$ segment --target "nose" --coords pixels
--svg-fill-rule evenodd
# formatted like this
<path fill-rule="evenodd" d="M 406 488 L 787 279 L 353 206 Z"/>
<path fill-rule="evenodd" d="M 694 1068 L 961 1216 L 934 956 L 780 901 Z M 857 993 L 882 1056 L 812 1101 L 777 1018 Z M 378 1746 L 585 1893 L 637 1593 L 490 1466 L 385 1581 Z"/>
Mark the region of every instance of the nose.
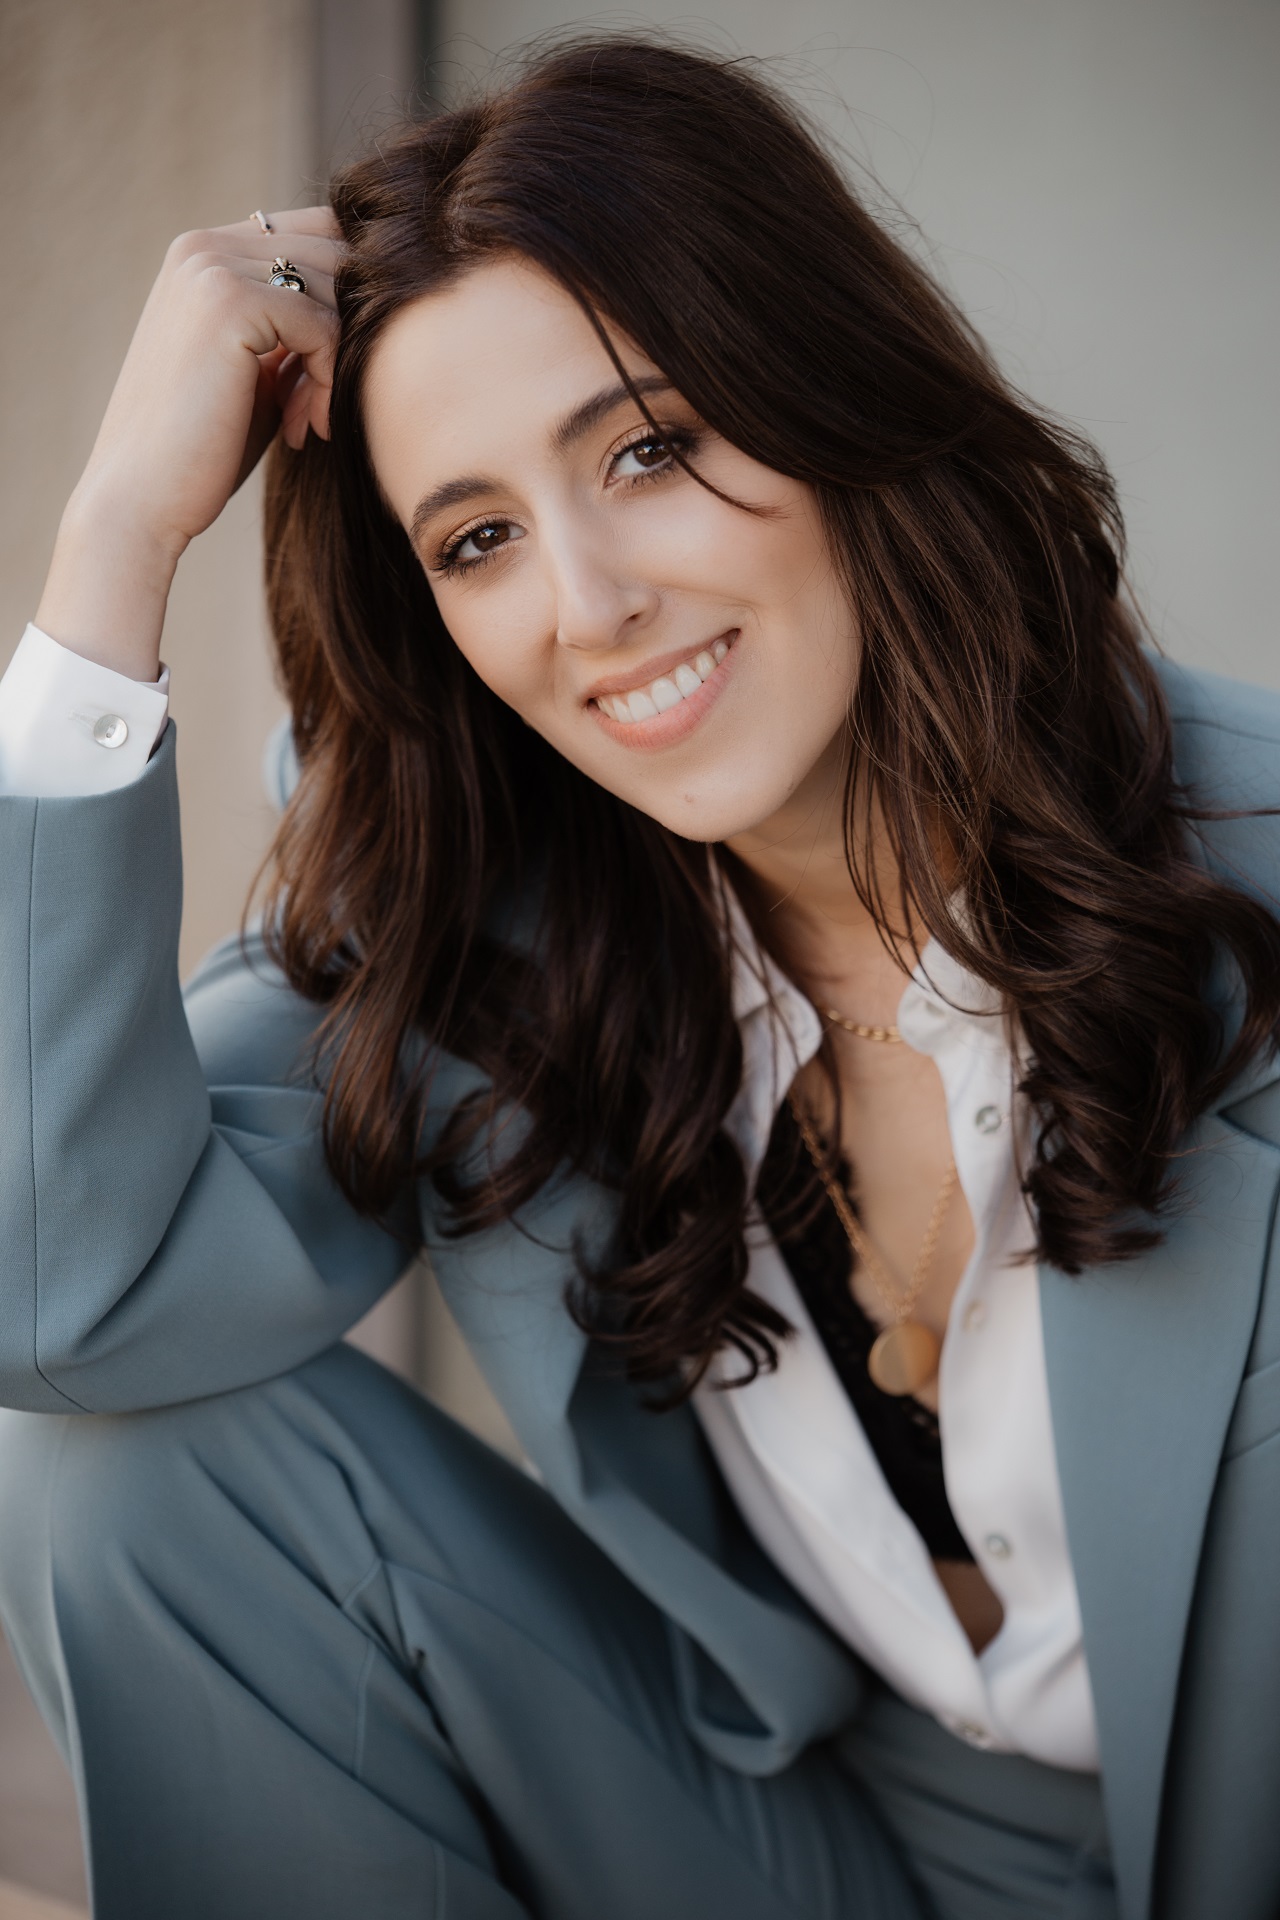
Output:
<path fill-rule="evenodd" d="M 660 595 L 627 558 L 605 528 L 595 521 L 561 530 L 545 546 L 553 601 L 557 644 L 576 651 L 593 652 L 609 649 L 639 632 L 655 617 Z"/>

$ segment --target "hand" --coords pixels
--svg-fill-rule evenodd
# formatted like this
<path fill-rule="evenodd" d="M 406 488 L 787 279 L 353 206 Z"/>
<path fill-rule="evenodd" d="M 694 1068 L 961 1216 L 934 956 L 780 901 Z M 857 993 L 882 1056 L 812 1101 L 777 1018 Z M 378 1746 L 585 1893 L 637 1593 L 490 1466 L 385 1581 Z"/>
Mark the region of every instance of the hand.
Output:
<path fill-rule="evenodd" d="M 84 474 L 68 504 L 37 622 L 63 644 L 138 678 L 155 678 L 164 607 L 176 562 L 190 540 L 210 526 L 281 426 L 290 445 L 301 446 L 309 428 L 327 438 L 329 394 L 337 332 L 333 279 L 339 255 L 336 225 L 328 207 L 270 216 L 272 231 L 264 234 L 253 220 L 184 235 L 173 243 L 142 314 Z M 267 285 L 276 254 L 291 260 L 307 283 L 307 293 Z"/>

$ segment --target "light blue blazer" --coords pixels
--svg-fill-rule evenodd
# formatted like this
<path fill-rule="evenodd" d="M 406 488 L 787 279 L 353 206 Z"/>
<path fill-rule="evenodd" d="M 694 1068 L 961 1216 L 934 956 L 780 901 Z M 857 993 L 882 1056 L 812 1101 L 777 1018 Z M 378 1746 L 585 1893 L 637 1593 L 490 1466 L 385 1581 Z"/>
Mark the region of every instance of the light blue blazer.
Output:
<path fill-rule="evenodd" d="M 425 1235 L 452 1311 L 526 1450 L 557 1499 L 670 1618 L 687 1722 L 710 1751 L 742 1771 L 772 1772 L 855 1711 L 863 1682 L 858 1662 L 810 1613 L 748 1534 L 722 1488 L 691 1410 L 648 1415 L 623 1381 L 597 1366 L 562 1303 L 574 1235 L 599 1243 L 612 1224 L 611 1198 L 579 1177 L 544 1191 L 524 1222 L 459 1242 L 440 1240 L 430 1193 L 405 1194 L 401 1237 L 356 1218 L 329 1179 L 321 1152 L 319 1096 L 298 1068 L 316 1016 L 256 955 L 226 944 L 181 995 L 176 974 L 180 862 L 172 728 L 141 780 L 122 792 L 88 800 L 0 799 L 0 1260 L 0 1402 L 36 1410 L 129 1410 L 215 1393 L 284 1372 L 333 1343 L 399 1275 L 407 1244 Z M 1042 1269 L 1043 1324 L 1058 1458 L 1099 1724 L 1105 1796 L 1124 1920 L 1275 1920 L 1280 1910 L 1280 1297 L 1274 1215 L 1280 1186 L 1280 1063 L 1258 1062 L 1189 1133 L 1182 1207 L 1160 1249 L 1130 1264 L 1073 1279 Z M 1165 666 L 1181 775 L 1207 803 L 1239 807 L 1280 804 L 1280 697 Z M 1280 893 L 1280 820 L 1252 819 L 1213 827 L 1209 858 L 1267 897 Z M 475 1078 L 472 1068 L 443 1063 L 430 1126 Z"/>

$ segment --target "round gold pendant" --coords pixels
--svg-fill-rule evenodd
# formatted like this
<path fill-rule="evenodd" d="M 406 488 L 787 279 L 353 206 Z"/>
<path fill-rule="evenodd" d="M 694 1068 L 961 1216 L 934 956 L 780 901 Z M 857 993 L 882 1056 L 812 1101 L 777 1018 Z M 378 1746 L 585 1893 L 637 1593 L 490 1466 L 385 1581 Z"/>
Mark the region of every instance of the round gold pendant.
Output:
<path fill-rule="evenodd" d="M 937 1373 L 942 1346 L 936 1334 L 920 1322 L 907 1320 L 882 1331 L 872 1345 L 867 1361 L 869 1377 L 882 1392 L 894 1396 L 913 1395 Z"/>

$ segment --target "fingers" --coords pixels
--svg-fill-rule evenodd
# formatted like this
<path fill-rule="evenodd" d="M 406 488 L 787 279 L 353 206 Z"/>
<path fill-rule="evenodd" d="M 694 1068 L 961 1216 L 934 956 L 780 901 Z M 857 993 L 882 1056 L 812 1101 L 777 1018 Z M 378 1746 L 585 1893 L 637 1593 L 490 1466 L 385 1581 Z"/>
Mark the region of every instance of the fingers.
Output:
<path fill-rule="evenodd" d="M 279 212 L 267 212 L 266 217 L 272 232 L 267 237 L 283 234 L 290 236 L 303 235 L 324 237 L 337 242 L 342 238 L 332 208 L 327 205 Z M 251 217 L 247 221 L 239 223 L 239 227 L 252 232 L 262 234 L 256 223 Z"/>
<path fill-rule="evenodd" d="M 236 485 L 248 473 L 279 424 L 289 445 L 300 448 L 310 430 L 327 439 L 329 400 L 338 330 L 334 280 L 343 250 L 333 212 L 326 206 L 266 215 L 270 230 L 264 232 L 256 218 L 180 235 L 171 248 L 164 277 L 182 304 L 194 298 L 213 325 L 199 330 L 237 340 L 257 358 L 258 378 L 245 449 Z M 305 283 L 305 289 L 269 285 L 275 259 L 285 258 Z"/>
<path fill-rule="evenodd" d="M 302 371 L 294 382 L 283 403 L 281 430 L 286 443 L 296 451 L 303 446 L 309 426 L 322 438 L 328 439 L 328 389 L 319 387 L 306 372 Z"/>
<path fill-rule="evenodd" d="M 299 450 L 305 441 L 309 429 L 326 441 L 329 437 L 329 411 L 331 388 L 326 381 L 312 376 L 299 362 L 287 367 L 277 391 L 281 430 L 286 443 L 295 450 Z"/>
<path fill-rule="evenodd" d="M 332 290 L 330 286 L 328 304 L 287 288 L 274 288 L 263 285 L 263 312 L 275 335 L 274 341 L 267 339 L 247 341 L 256 353 L 268 351 L 277 343 L 300 356 L 307 371 L 326 386 L 329 382 L 337 336 L 337 319 L 332 307 Z"/>
<path fill-rule="evenodd" d="M 323 236 L 273 234 L 263 235 L 254 230 L 243 235 L 240 230 L 220 229 L 207 236 L 215 243 L 210 251 L 221 251 L 267 262 L 279 256 L 289 257 L 301 266 L 309 263 L 332 272 L 340 260 L 342 250 L 339 244 Z"/>
<path fill-rule="evenodd" d="M 251 288 L 260 293 L 271 303 L 273 313 L 280 298 L 296 305 L 307 304 L 322 308 L 331 315 L 336 312 L 333 260 L 306 259 L 303 246 L 292 246 L 287 258 L 305 282 L 305 292 L 291 286 L 271 286 L 275 254 L 267 259 L 258 259 L 237 253 L 215 252 L 194 252 L 186 258 L 179 271 L 200 281 L 212 279 L 224 286 L 233 284 L 243 292 Z"/>
<path fill-rule="evenodd" d="M 211 251 L 191 256 L 197 264 L 221 264 L 265 285 L 269 282 L 275 260 L 283 257 L 299 271 L 306 283 L 308 295 L 330 306 L 334 305 L 333 284 L 339 260 L 338 250 L 329 242 L 305 236 L 289 240 L 286 247 L 281 236 L 258 237 L 258 245 L 244 250 Z"/>
<path fill-rule="evenodd" d="M 333 278 L 341 258 L 341 247 L 327 236 L 305 233 L 264 235 L 250 222 L 234 227 L 193 231 L 179 236 L 170 247 L 168 262 L 170 273 L 199 272 L 210 267 L 228 268 L 266 283 L 276 258 L 286 258 L 307 281 L 308 293 L 333 306 Z"/>
<path fill-rule="evenodd" d="M 337 334 L 336 319 L 320 308 L 319 315 L 326 324 L 323 337 L 310 347 L 304 344 L 305 326 L 298 326 L 299 316 L 284 303 L 292 301 L 301 308 L 306 298 L 285 289 L 270 289 L 275 304 L 270 312 L 282 345 L 287 343 L 294 350 L 280 362 L 275 379 L 275 403 L 279 410 L 284 439 L 295 450 L 303 446 L 309 426 L 321 439 L 329 438 L 329 409 Z"/>

